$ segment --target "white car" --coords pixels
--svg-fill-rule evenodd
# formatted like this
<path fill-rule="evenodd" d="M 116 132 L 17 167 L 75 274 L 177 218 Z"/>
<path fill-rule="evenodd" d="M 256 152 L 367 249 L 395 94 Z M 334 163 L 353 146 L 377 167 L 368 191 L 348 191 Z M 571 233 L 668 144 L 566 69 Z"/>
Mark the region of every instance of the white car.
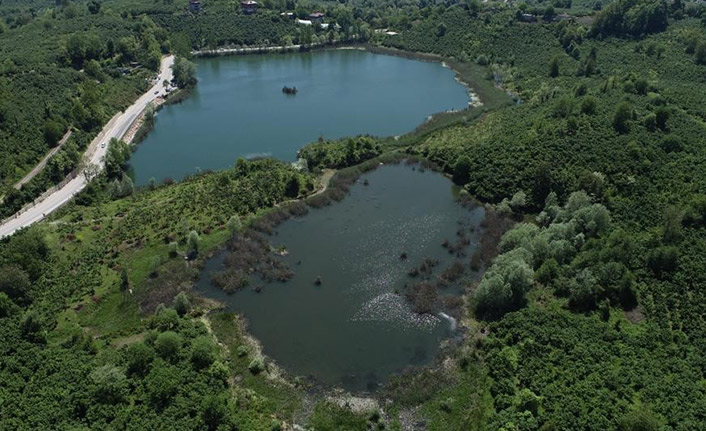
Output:
<path fill-rule="evenodd" d="M 106 143 L 104 142 L 102 143 L 101 144 L 101 148 L 105 148 L 106 147 Z"/>

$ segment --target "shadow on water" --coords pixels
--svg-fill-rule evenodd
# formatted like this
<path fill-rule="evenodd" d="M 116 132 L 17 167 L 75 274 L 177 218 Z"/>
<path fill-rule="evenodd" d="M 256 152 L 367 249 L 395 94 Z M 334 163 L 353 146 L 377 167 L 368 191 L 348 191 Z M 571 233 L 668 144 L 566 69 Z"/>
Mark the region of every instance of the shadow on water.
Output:
<path fill-rule="evenodd" d="M 235 294 L 228 294 L 214 285 L 211 281 L 237 268 L 224 266 L 224 262 L 244 262 L 246 258 L 221 253 L 207 262 L 196 288 L 202 295 L 224 302 L 229 310 L 241 313 L 247 318 L 250 332 L 260 341 L 266 354 L 294 375 L 310 376 L 325 386 L 340 386 L 351 391 L 373 391 L 391 376 L 410 366 L 424 366 L 436 358 L 443 341 L 454 335 L 461 288 L 475 273 L 469 269 L 469 257 L 478 245 L 485 210 L 481 207 L 468 208 L 458 204 L 451 182 L 438 173 L 403 165 L 387 165 L 362 175 L 350 188 L 349 195 L 342 201 L 282 222 L 268 239 L 272 247 L 267 258 L 277 260 L 264 266 L 286 265 L 293 273 L 286 283 L 250 273 Z M 426 285 L 422 299 L 410 300 L 420 282 Z M 461 243 L 463 237 L 464 249 L 451 252 L 445 244 Z M 410 276 L 411 268 L 423 268 L 416 276 Z M 236 248 L 237 253 L 244 253 L 244 248 Z M 436 263 L 424 267 L 428 260 Z M 422 313 L 413 312 L 418 305 Z"/>

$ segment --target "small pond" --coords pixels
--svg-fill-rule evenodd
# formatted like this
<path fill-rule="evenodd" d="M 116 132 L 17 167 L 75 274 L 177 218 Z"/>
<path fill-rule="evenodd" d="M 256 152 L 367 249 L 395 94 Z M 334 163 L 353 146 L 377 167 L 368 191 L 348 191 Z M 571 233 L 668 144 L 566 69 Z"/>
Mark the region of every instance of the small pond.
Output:
<path fill-rule="evenodd" d="M 466 108 L 469 101 L 468 90 L 454 79 L 454 72 L 438 63 L 425 62 L 355 50 L 329 50 L 304 53 L 253 55 L 196 59 L 198 84 L 187 99 L 179 104 L 164 107 L 158 113 L 154 129 L 137 148 L 130 161 L 137 185 L 145 185 L 152 177 L 159 182 L 168 177 L 177 180 L 196 172 L 197 167 L 203 170 L 214 170 L 230 167 L 238 157 L 270 156 L 287 161 L 295 161 L 298 149 L 322 136 L 329 139 L 366 134 L 385 136 L 397 135 L 411 131 L 430 115 L 441 111 Z M 287 95 L 282 92 L 283 86 L 297 87 L 297 95 Z"/>
<path fill-rule="evenodd" d="M 351 187 L 350 194 L 342 201 L 320 209 L 311 209 L 307 215 L 283 222 L 268 239 L 275 248 L 285 245 L 288 254 L 279 258 L 290 266 L 295 275 L 289 281 L 264 283 L 253 279 L 247 287 L 228 295 L 211 283 L 211 276 L 223 267 L 223 253 L 208 261 L 196 289 L 203 295 L 225 302 L 229 309 L 243 314 L 249 322 L 249 331 L 262 343 L 265 353 L 294 375 L 309 376 L 327 386 L 339 386 L 352 391 L 373 390 L 392 374 L 400 372 L 410 365 L 426 365 L 435 359 L 443 340 L 453 335 L 454 320 L 437 311 L 425 314 L 414 313 L 405 294 L 410 286 L 420 282 L 424 275 L 410 276 L 410 270 L 421 265 L 426 259 L 439 260 L 428 280 L 434 284 L 443 271 L 455 262 L 463 263 L 466 277 L 474 276 L 468 268 L 469 257 L 477 247 L 484 213 L 483 207 L 469 208 L 461 206 L 456 199 L 457 190 L 448 179 L 437 173 L 407 165 L 387 165 L 365 174 Z M 450 253 L 444 242 L 454 243 L 462 235 L 467 243 L 461 255 Z M 460 280 L 456 285 L 439 288 L 440 294 L 458 297 Z M 314 283 L 319 276 L 322 284 Z"/>

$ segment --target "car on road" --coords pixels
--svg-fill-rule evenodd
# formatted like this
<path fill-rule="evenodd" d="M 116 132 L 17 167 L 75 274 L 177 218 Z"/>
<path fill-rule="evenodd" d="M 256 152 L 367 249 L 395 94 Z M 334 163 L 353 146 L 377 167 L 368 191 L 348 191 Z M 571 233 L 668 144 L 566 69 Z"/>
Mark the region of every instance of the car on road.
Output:
<path fill-rule="evenodd" d="M 101 144 L 101 148 L 105 148 L 106 147 L 106 143 L 104 142 L 102 143 Z"/>

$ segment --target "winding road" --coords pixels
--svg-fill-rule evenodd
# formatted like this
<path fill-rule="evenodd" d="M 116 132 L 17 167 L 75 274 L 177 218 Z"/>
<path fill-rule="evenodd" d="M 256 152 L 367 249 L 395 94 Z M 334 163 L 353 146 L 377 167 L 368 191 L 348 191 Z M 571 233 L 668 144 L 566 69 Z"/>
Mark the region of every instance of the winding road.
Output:
<path fill-rule="evenodd" d="M 166 96 L 167 90 L 163 84 L 165 80 L 171 82 L 173 77 L 172 68 L 174 56 L 163 57 L 159 74 L 154 85 L 133 104 L 123 112 L 115 115 L 90 144 L 85 153 L 83 161 L 85 167 L 91 167 L 94 172 L 101 172 L 104 167 L 104 160 L 108 147 L 107 143 L 113 138 L 121 139 L 148 105 L 157 98 Z M 43 219 L 69 201 L 78 193 L 85 188 L 91 178 L 87 177 L 85 168 L 84 170 L 64 184 L 37 202 L 30 204 L 0 224 L 0 238 L 8 236 L 19 230 Z"/>

